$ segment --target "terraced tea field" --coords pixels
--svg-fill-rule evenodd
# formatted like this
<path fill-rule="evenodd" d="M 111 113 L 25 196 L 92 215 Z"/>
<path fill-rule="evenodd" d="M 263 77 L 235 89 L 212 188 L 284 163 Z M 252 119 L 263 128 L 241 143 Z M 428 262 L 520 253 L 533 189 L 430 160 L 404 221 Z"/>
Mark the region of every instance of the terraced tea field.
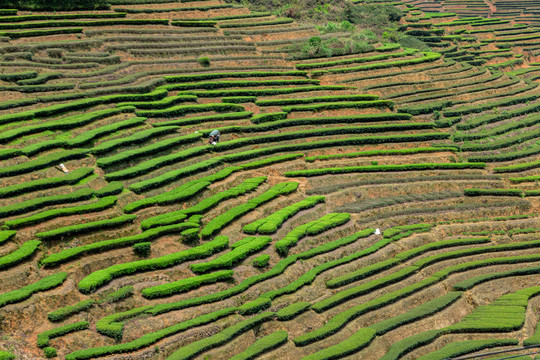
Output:
<path fill-rule="evenodd" d="M 407 14 L 401 21 L 401 31 L 426 41 L 432 52 L 381 43 L 368 53 L 291 61 L 289 45 L 303 43 L 318 33 L 318 28 L 218 0 L 111 0 L 111 10 L 45 13 L 0 9 L 0 360 L 9 359 L 254 359 L 443 359 L 482 354 L 491 359 L 520 355 L 519 360 L 539 358 L 540 336 L 540 229 L 539 212 L 540 149 L 539 32 L 534 23 L 492 14 L 490 2 L 467 2 L 470 9 L 462 14 L 460 1 L 397 3 Z M 495 1 L 498 10 L 511 9 L 518 1 Z M 221 142 L 209 145 L 208 134 L 218 128 Z M 524 9 L 539 9 L 533 0 Z"/>

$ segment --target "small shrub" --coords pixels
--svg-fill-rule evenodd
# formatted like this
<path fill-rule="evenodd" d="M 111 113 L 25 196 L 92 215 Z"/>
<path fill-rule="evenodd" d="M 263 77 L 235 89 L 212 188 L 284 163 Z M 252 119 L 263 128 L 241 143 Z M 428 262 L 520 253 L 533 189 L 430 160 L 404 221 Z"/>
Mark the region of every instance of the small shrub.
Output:
<path fill-rule="evenodd" d="M 47 347 L 43 349 L 44 353 L 47 358 L 53 358 L 57 356 L 57 350 L 55 348 L 51 347 Z"/>
<path fill-rule="evenodd" d="M 267 266 L 269 262 L 270 258 L 271 257 L 267 254 L 262 254 L 254 259 L 253 262 L 253 266 L 260 268 Z"/>
<path fill-rule="evenodd" d="M 151 243 L 149 242 L 141 242 L 143 243 L 138 243 L 133 245 L 133 249 L 134 253 L 142 257 L 146 257 L 150 255 L 151 249 Z"/>
<path fill-rule="evenodd" d="M 210 65 L 210 59 L 207 57 L 199 57 L 198 60 L 199 64 L 204 67 L 209 67 Z"/>

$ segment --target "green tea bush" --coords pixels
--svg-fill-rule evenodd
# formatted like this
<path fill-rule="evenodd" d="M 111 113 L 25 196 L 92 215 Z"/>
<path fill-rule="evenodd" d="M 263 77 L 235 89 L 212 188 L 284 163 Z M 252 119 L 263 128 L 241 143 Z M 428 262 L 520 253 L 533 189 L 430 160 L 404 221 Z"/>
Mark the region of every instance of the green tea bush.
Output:
<path fill-rule="evenodd" d="M 58 327 L 38 334 L 37 339 L 37 347 L 43 348 L 49 346 L 50 339 L 62 336 L 72 332 L 88 329 L 89 327 L 89 321 L 82 321 L 80 322 L 74 323 Z"/>
<path fill-rule="evenodd" d="M 288 177 L 301 177 L 320 176 L 330 174 L 338 174 L 364 172 L 410 171 L 433 170 L 460 169 L 483 169 L 487 165 L 484 163 L 425 163 L 423 164 L 410 164 L 388 165 L 380 165 L 360 166 L 336 168 L 327 168 L 315 169 L 301 170 L 286 172 L 284 175 Z"/>
<path fill-rule="evenodd" d="M 265 218 L 257 220 L 254 222 L 244 226 L 243 231 L 249 234 L 256 234 L 257 232 L 263 234 L 270 234 L 275 233 L 282 224 L 289 218 L 301 211 L 316 206 L 317 204 L 325 202 L 325 197 L 321 196 L 312 196 L 275 212 L 269 216 Z"/>
<path fill-rule="evenodd" d="M 191 270 L 197 274 L 225 268 L 231 268 L 238 263 L 246 258 L 250 255 L 259 251 L 266 247 L 272 240 L 270 237 L 262 236 L 264 237 L 258 237 L 250 241 L 243 245 L 236 247 L 229 252 L 207 262 L 197 263 L 190 266 Z"/>
<path fill-rule="evenodd" d="M 46 178 L 12 185 L 0 188 L 0 198 L 4 198 L 16 196 L 31 192 L 63 186 L 76 184 L 81 180 L 92 174 L 94 170 L 93 168 L 78 168 L 65 175 L 60 177 Z"/>
<path fill-rule="evenodd" d="M 39 280 L 31 284 L 13 291 L 0 294 L 0 307 L 4 307 L 6 305 L 23 301 L 30 297 L 35 293 L 44 291 L 60 286 L 64 282 L 67 277 L 67 273 L 61 272 L 46 277 Z"/>
<path fill-rule="evenodd" d="M 95 191 L 95 196 L 99 198 L 120 194 L 123 190 L 123 184 L 120 182 L 113 181 L 111 182 L 105 186 Z"/>
<path fill-rule="evenodd" d="M 352 354 L 368 346 L 375 337 L 375 332 L 372 328 L 366 327 L 368 328 L 363 328 L 356 332 L 345 340 L 337 344 L 318 351 L 307 356 L 303 359 L 310 360 L 327 360 L 339 358 L 348 355 Z"/>
<path fill-rule="evenodd" d="M 166 268 L 180 264 L 187 261 L 201 259 L 212 255 L 228 247 L 229 241 L 227 237 L 219 236 L 212 241 L 190 249 L 170 254 L 157 258 L 141 260 L 127 263 L 113 265 L 107 268 L 95 271 L 81 280 L 78 285 L 79 289 L 82 293 L 89 293 L 93 292 L 98 288 L 118 277 L 139 272 Z M 159 228 L 147 230 L 146 233 L 154 231 L 161 229 Z"/>
<path fill-rule="evenodd" d="M 141 125 L 146 121 L 146 118 L 139 117 L 135 117 L 130 119 L 103 126 L 92 130 L 87 131 L 75 137 L 68 140 L 66 144 L 70 147 L 80 147 L 100 137 L 110 134 L 112 134 L 123 129 L 124 129 Z"/>
<path fill-rule="evenodd" d="M 262 297 L 258 297 L 258 298 L 250 302 L 248 302 L 237 308 L 240 315 L 249 315 L 257 313 L 270 307 L 271 305 L 271 299 L 266 298 Z"/>
<path fill-rule="evenodd" d="M 102 301 L 105 303 L 112 303 L 124 300 L 124 299 L 134 295 L 134 290 L 133 286 L 123 286 L 117 290 L 105 296 L 105 297 Z"/>
<path fill-rule="evenodd" d="M 472 353 L 482 350 L 498 347 L 514 345 L 518 345 L 518 339 L 482 339 L 480 340 L 470 340 L 451 343 L 438 350 L 432 352 L 418 358 L 418 360 L 422 360 L 443 359 L 452 358 Z"/>
<path fill-rule="evenodd" d="M 170 295 L 182 293 L 195 289 L 207 284 L 213 284 L 220 281 L 226 281 L 232 279 L 234 272 L 231 270 L 223 270 L 208 274 L 182 279 L 178 281 L 146 288 L 142 290 L 142 295 L 146 298 L 153 298 L 170 296 Z"/>
<path fill-rule="evenodd" d="M 122 215 L 117 217 L 109 219 L 74 225 L 63 227 L 48 231 L 37 233 L 36 232 L 35 236 L 44 240 L 50 240 L 54 238 L 61 238 L 67 236 L 72 236 L 76 234 L 83 233 L 88 233 L 92 231 L 104 229 L 112 227 L 116 227 L 128 223 L 132 222 L 136 219 L 136 215 Z"/>
<path fill-rule="evenodd" d="M 7 217 L 30 212 L 36 210 L 41 209 L 47 206 L 76 202 L 91 199 L 94 193 L 93 189 L 87 188 L 81 188 L 71 193 L 41 197 L 4 206 L 0 210 L 0 217 Z"/>
<path fill-rule="evenodd" d="M 276 316 L 279 321 L 287 321 L 293 319 L 310 308 L 311 303 L 307 302 L 296 302 L 276 312 Z"/>
<path fill-rule="evenodd" d="M 11 141 L 25 135 L 29 135 L 46 131 L 59 130 L 66 130 L 86 125 L 100 119 L 116 115 L 127 112 L 131 112 L 135 110 L 134 106 L 121 108 L 100 110 L 94 112 L 76 115 L 54 121 L 51 121 L 39 124 L 21 127 L 5 131 L 0 134 L 0 142 L 6 142 Z"/>
<path fill-rule="evenodd" d="M 205 226 L 201 231 L 201 236 L 204 238 L 210 237 L 219 231 L 224 227 L 239 217 L 259 206 L 282 195 L 286 195 L 296 190 L 298 186 L 298 182 L 286 182 L 284 183 L 279 183 L 264 193 L 250 200 L 243 204 L 233 208 L 211 220 Z"/>
<path fill-rule="evenodd" d="M 117 202 L 117 198 L 114 196 L 110 196 L 97 200 L 99 201 L 90 204 L 61 208 L 43 211 L 34 215 L 29 216 L 6 221 L 5 226 L 12 229 L 18 228 L 42 222 L 62 216 L 77 215 L 100 211 L 112 207 Z"/>
<path fill-rule="evenodd" d="M 452 304 L 460 298 L 463 292 L 457 291 L 453 291 L 421 304 L 404 313 L 384 320 L 376 323 L 369 327 L 375 330 L 376 334 L 380 336 L 396 328 L 425 318 L 439 312 Z"/>
<path fill-rule="evenodd" d="M 297 255 L 292 255 L 280 261 L 270 270 L 247 279 L 232 288 L 222 291 L 218 293 L 205 295 L 198 298 L 190 299 L 174 303 L 158 305 L 148 312 L 155 315 L 198 305 L 210 303 L 226 299 L 239 294 L 245 291 L 252 286 L 266 280 L 282 274 L 288 267 L 300 260 L 305 260 L 324 253 L 329 252 L 352 243 L 363 237 L 368 237 L 375 229 L 368 229 L 365 231 L 358 232 L 348 237 L 332 241 Z M 346 258 L 340 259 L 340 264 L 352 261 L 357 258 L 353 256 L 347 256 Z M 266 293 L 264 297 L 271 298 L 272 293 Z"/>
<path fill-rule="evenodd" d="M 57 356 L 57 350 L 55 348 L 51 347 L 46 347 L 44 348 L 43 349 L 44 355 L 48 358 L 52 358 Z"/>
<path fill-rule="evenodd" d="M 254 359 L 260 355 L 283 344 L 287 342 L 288 337 L 288 333 L 283 330 L 278 330 L 256 341 L 245 350 L 245 351 L 230 358 L 230 360 L 249 360 Z"/>
<path fill-rule="evenodd" d="M 353 64 L 368 62 L 378 61 L 408 56 L 415 54 L 418 51 L 414 50 L 405 51 L 396 53 L 383 54 L 366 57 L 343 59 L 316 63 L 296 64 L 296 68 L 300 70 L 305 70 L 319 68 L 330 67 L 342 65 Z"/>
<path fill-rule="evenodd" d="M 12 230 L 5 230 L 1 231 L 0 229 L 0 244 L 2 244 L 10 240 L 15 236 L 17 232 Z"/>
<path fill-rule="evenodd" d="M 74 159 L 80 159 L 86 157 L 86 150 L 82 149 L 78 149 L 76 150 L 66 150 L 52 153 L 18 164 L 0 168 L 0 177 L 5 177 L 23 174 L 35 171 L 62 163 Z"/>
<path fill-rule="evenodd" d="M 295 98 L 287 99 L 272 99 L 258 100 L 254 103 L 259 106 L 281 106 L 285 105 L 308 104 L 317 103 L 321 102 L 354 101 L 371 101 L 378 100 L 380 96 L 365 94 L 359 95 L 338 95 L 324 96 L 303 98 L 293 99 Z"/>
<path fill-rule="evenodd" d="M 361 101 L 341 102 L 325 103 L 309 105 L 300 105 L 287 107 L 283 107 L 283 111 L 288 113 L 296 111 L 319 111 L 354 108 L 356 109 L 373 108 L 393 108 L 393 101 L 387 100 L 377 100 L 373 101 Z"/>
<path fill-rule="evenodd" d="M 63 0 L 46 1 L 44 0 L 8 0 L 2 4 L 2 5 L 8 8 L 14 8 L 22 10 L 53 11 L 87 10 L 109 9 L 108 3 L 103 0 L 85 0 L 74 2 Z"/>
<path fill-rule="evenodd" d="M 150 229 L 139 234 L 116 239 L 100 241 L 81 246 L 65 249 L 57 253 L 53 253 L 41 261 L 42 265 L 47 266 L 55 266 L 72 259 L 85 254 L 92 253 L 101 252 L 113 249 L 131 246 L 137 243 L 150 241 L 167 234 L 176 233 L 180 232 L 186 229 L 198 226 L 197 224 L 187 223 L 173 225 Z"/>
<path fill-rule="evenodd" d="M 348 222 L 350 219 L 350 214 L 344 213 L 330 213 L 318 219 L 297 227 L 286 235 L 286 236 L 275 243 L 275 248 L 277 252 L 283 256 L 287 255 L 290 248 L 294 246 L 300 239 L 306 236 L 312 236 L 317 235 L 327 230 L 341 225 Z"/>
<path fill-rule="evenodd" d="M 258 268 L 262 268 L 268 265 L 270 258 L 271 257 L 267 254 L 262 254 L 254 259 L 252 263 L 254 264 L 252 265 Z"/>
<path fill-rule="evenodd" d="M 234 338 L 243 333 L 267 321 L 272 320 L 275 314 L 271 312 L 265 312 L 237 323 L 216 334 L 182 347 L 170 355 L 169 360 L 185 360 L 190 359 L 204 351 L 208 350 L 226 343 L 230 341 Z"/>
<path fill-rule="evenodd" d="M 66 360 L 85 360 L 97 357 L 115 354 L 121 354 L 135 351 L 143 348 L 148 347 L 166 337 L 200 326 L 212 323 L 220 319 L 230 315 L 236 312 L 236 308 L 232 307 L 203 315 L 187 321 L 181 322 L 155 332 L 151 332 L 144 335 L 139 338 L 129 342 L 106 346 L 90 348 L 76 351 L 66 355 Z M 146 311 L 148 307 L 143 307 L 142 312 Z M 135 316 L 129 313 L 128 317 Z M 116 323 L 122 326 L 122 332 L 123 328 L 122 323 Z M 113 322 L 117 320 L 115 318 Z"/>
<path fill-rule="evenodd" d="M 476 189 L 472 188 L 470 189 L 464 189 L 464 194 L 467 196 L 514 196 L 523 197 L 523 190 L 519 189 Z"/>
<path fill-rule="evenodd" d="M 25 242 L 16 250 L 4 256 L 0 257 L 0 269 L 6 269 L 10 267 L 14 266 L 20 263 L 26 259 L 32 256 L 41 244 L 41 241 L 34 240 L 30 240 Z"/>
<path fill-rule="evenodd" d="M 141 242 L 143 243 L 138 243 L 133 245 L 133 249 L 134 253 L 142 257 L 146 257 L 150 255 L 151 249 L 151 243 L 149 242 Z"/>
<path fill-rule="evenodd" d="M 64 320 L 73 315 L 86 310 L 93 306 L 97 302 L 92 299 L 88 299 L 79 302 L 74 305 L 70 306 L 63 307 L 48 313 L 47 318 L 52 322 L 59 322 Z"/>

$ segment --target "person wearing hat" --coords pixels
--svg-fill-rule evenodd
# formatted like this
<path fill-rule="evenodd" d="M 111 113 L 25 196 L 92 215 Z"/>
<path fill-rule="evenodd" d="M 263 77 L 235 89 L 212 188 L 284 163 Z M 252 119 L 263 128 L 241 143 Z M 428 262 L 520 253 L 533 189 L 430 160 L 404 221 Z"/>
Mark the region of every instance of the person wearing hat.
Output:
<path fill-rule="evenodd" d="M 215 145 L 219 142 L 220 136 L 220 132 L 217 130 L 213 130 L 209 135 L 209 143 L 213 145 Z"/>

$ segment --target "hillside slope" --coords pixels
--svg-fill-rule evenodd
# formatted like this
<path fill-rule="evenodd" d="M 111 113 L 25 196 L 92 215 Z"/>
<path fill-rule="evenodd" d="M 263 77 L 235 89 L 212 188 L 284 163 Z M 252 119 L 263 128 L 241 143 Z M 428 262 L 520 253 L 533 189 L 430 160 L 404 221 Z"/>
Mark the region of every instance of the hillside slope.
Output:
<path fill-rule="evenodd" d="M 527 353 L 522 346 L 539 344 L 540 245 L 539 234 L 540 103 L 537 28 L 509 19 L 443 13 L 424 12 L 421 3 L 397 4 L 405 14 L 398 32 L 422 40 L 432 51 L 424 51 L 376 41 L 362 52 L 292 61 L 299 44 L 354 38 L 354 32 L 339 29 L 321 34 L 316 27 L 221 1 L 111 0 L 111 10 L 45 13 L 0 9 L 0 289 L 0 359 L 183 359 L 441 359 L 508 349 L 513 356 Z M 222 133 L 215 146 L 207 141 L 211 130 Z"/>

